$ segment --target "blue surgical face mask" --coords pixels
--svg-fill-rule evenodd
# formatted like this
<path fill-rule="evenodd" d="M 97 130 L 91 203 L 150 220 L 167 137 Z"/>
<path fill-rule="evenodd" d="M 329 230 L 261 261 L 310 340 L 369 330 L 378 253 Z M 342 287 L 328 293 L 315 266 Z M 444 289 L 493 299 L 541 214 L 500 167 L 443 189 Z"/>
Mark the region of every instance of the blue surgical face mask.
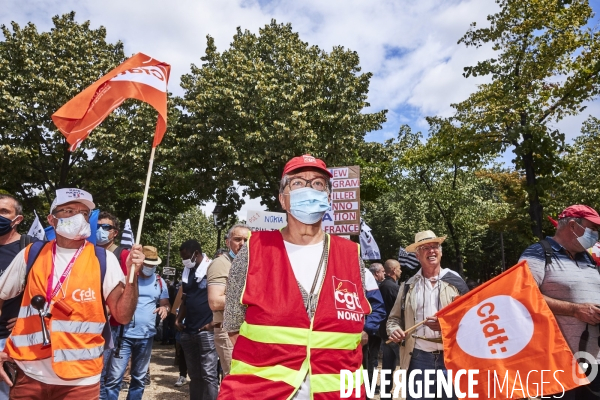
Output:
<path fill-rule="evenodd" d="M 236 255 L 230 248 L 229 253 L 230 257 L 233 259 L 235 259 Z"/>
<path fill-rule="evenodd" d="M 598 240 L 598 232 L 594 231 L 589 228 L 585 228 L 584 234 L 581 236 L 577 237 L 577 239 L 580 244 L 584 249 L 588 249 L 594 246 L 595 244 Z M 583 228 L 584 227 L 579 224 L 578 225 Z"/>
<path fill-rule="evenodd" d="M 104 245 L 110 242 L 109 235 L 110 232 L 100 228 L 96 230 L 96 243 L 99 245 Z"/>
<path fill-rule="evenodd" d="M 14 220 L 15 219 L 11 220 L 2 216 L 0 216 L 0 236 L 6 235 L 7 233 L 11 232 L 12 228 L 11 224 Z"/>
<path fill-rule="evenodd" d="M 329 208 L 329 204 L 328 193 L 325 191 L 319 191 L 308 187 L 290 191 L 290 212 L 296 219 L 305 224 L 310 225 L 320 221 L 325 213 Z"/>
<path fill-rule="evenodd" d="M 144 265 L 142 269 L 142 273 L 146 276 L 150 277 L 151 276 L 156 272 L 157 266 L 148 266 Z"/>

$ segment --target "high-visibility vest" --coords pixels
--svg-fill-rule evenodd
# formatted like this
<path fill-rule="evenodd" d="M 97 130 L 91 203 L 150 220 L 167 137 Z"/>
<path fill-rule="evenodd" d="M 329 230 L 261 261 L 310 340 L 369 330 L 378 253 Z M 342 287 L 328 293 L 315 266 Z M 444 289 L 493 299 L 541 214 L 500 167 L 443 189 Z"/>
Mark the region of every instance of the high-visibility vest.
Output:
<path fill-rule="evenodd" d="M 310 375 L 311 398 L 319 400 L 340 398 L 340 370 L 345 369 L 354 372 L 361 369 L 362 359 L 361 337 L 365 315 L 372 311 L 364 294 L 359 263 L 359 249 L 356 243 L 330 235 L 329 256 L 319 294 L 315 316 L 310 320 L 304 307 L 302 296 L 288 257 L 281 233 L 277 231 L 269 232 L 253 232 L 248 244 L 249 256 L 247 278 L 241 302 L 248 307 L 232 356 L 231 372 L 222 382 L 218 399 L 291 399 L 307 376 Z M 359 390 L 364 395 L 362 383 L 358 382 Z"/>
<path fill-rule="evenodd" d="M 6 343 L 5 352 L 15 360 L 27 361 L 51 358 L 53 371 L 62 379 L 72 379 L 90 377 L 101 373 L 103 365 L 104 340 L 102 334 L 106 321 L 103 308 L 100 264 L 95 254 L 94 245 L 88 242 L 75 262 L 69 277 L 65 281 L 63 289 L 65 294 L 60 290 L 53 301 L 62 301 L 73 309 L 71 315 L 66 315 L 61 308 L 52 305 L 50 309 L 51 318 L 45 318 L 45 323 L 50 334 L 51 346 L 42 347 L 42 329 L 38 311 L 31 306 L 31 299 L 37 295 L 45 296 L 53 261 L 52 252 L 53 242 L 49 242 L 41 251 L 28 276 L 18 317 L 14 328 Z M 24 255 L 27 261 L 30 246 Z"/>

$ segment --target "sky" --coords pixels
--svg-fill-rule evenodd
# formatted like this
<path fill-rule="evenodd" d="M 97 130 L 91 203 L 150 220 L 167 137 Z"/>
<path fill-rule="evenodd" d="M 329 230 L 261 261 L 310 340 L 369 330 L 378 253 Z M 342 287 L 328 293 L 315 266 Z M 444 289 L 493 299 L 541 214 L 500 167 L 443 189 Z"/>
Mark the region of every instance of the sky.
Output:
<path fill-rule="evenodd" d="M 463 67 L 494 56 L 490 47 L 472 49 L 456 43 L 474 21 L 481 27 L 486 24 L 486 16 L 497 11 L 497 4 L 492 0 L 279 0 L 181 0 L 167 1 L 145 0 L 3 0 L 0 24 L 10 25 L 12 20 L 22 26 L 32 21 L 41 32 L 52 28 L 51 16 L 75 11 L 77 22 L 90 20 L 92 28 L 106 26 L 108 42 L 124 42 L 126 55 L 141 52 L 173 65 L 168 89 L 176 95 L 184 94 L 179 84 L 181 74 L 189 73 L 191 64 L 200 65 L 206 46 L 206 35 L 214 37 L 218 51 L 227 50 L 237 27 L 258 33 L 258 29 L 275 19 L 280 23 L 290 23 L 302 40 L 326 50 L 340 45 L 358 52 L 363 72 L 373 72 L 368 98 L 371 112 L 388 109 L 387 121 L 381 130 L 366 134 L 367 141 L 382 141 L 396 136 L 401 125 L 407 124 L 417 131 L 427 132 L 426 116 L 451 116 L 451 104 L 465 99 L 484 79 L 462 77 Z M 581 124 L 590 114 L 599 115 L 600 102 L 592 102 L 581 115 L 563 120 L 556 125 L 571 139 L 579 133 Z M 258 200 L 250 200 L 238 214 L 244 220 L 248 209 L 263 209 Z M 598 10 L 600 0 L 591 0 L 591 4 Z M 211 212 L 214 203 L 203 206 Z"/>

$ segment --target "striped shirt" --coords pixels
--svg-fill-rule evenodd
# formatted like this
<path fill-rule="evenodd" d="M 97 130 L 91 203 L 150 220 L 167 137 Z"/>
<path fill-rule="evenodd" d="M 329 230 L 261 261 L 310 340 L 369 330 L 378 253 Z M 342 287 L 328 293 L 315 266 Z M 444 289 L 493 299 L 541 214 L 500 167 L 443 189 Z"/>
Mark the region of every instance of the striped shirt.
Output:
<path fill-rule="evenodd" d="M 554 299 L 575 303 L 587 303 L 600 304 L 600 275 L 593 261 L 587 252 L 576 253 L 574 260 L 570 257 L 563 247 L 550 237 L 545 238 L 553 248 L 553 253 L 550 264 L 546 265 L 545 256 L 542 246 L 537 243 L 528 247 L 521 256 L 520 260 L 526 260 L 534 278 L 542 294 Z M 555 315 L 558 325 L 570 348 L 574 352 L 579 351 L 579 343 L 582 332 L 586 329 L 586 323 L 571 316 Z M 600 361 L 600 350 L 598 346 L 599 326 L 588 326 L 589 338 L 586 351 L 594 356 Z"/>

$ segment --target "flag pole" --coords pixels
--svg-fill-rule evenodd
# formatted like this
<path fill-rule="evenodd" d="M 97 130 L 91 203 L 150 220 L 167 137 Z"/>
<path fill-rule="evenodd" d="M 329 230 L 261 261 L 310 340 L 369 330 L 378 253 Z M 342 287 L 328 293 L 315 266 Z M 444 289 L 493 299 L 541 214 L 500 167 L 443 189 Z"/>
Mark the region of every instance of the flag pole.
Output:
<path fill-rule="evenodd" d="M 155 147 L 152 147 L 147 175 L 144 192 L 139 222 L 136 237 L 135 244 L 140 244 L 142 229 L 146 206 L 149 187 L 151 176 L 155 151 Z M 131 268 L 129 276 L 129 283 L 132 284 L 134 279 L 135 273 L 135 269 Z"/>

